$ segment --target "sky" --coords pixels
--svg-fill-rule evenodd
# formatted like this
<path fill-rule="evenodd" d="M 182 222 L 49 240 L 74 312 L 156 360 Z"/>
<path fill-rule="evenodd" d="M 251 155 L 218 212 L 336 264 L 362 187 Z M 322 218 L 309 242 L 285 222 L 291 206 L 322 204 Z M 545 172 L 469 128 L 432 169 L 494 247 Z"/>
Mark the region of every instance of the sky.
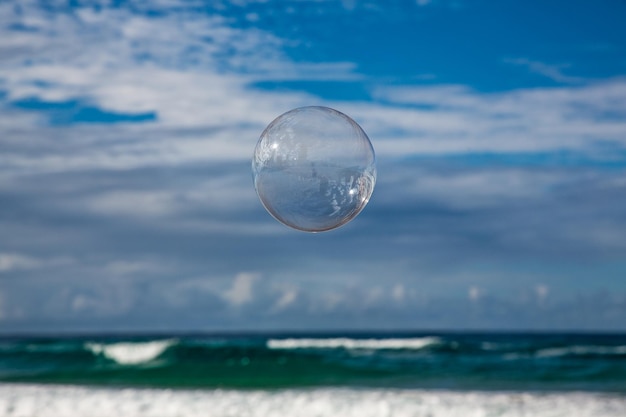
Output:
<path fill-rule="evenodd" d="M 626 24 L 625 0 L 524 1 L 502 0 L 278 1 L 122 0 L 66 1 L 0 1 L 0 333 L 249 331 L 376 330 L 626 331 Z M 376 151 L 378 178 L 370 203 L 355 220 L 336 230 L 315 234 L 294 231 L 275 221 L 263 208 L 253 188 L 250 164 L 254 147 L 265 126 L 289 109 L 310 105 L 328 106 L 344 112 L 364 127 Z"/>

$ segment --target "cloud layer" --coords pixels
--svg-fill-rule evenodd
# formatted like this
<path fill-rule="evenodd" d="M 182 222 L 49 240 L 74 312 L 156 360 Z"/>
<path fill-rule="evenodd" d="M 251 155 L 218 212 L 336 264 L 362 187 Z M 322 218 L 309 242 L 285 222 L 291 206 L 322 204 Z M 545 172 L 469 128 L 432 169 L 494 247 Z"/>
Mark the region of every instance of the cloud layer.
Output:
<path fill-rule="evenodd" d="M 500 57 L 498 62 L 551 78 L 557 85 L 486 91 L 467 84 L 440 82 L 430 77 L 405 77 L 390 83 L 358 61 L 319 59 L 320 51 L 332 46 L 306 44 L 306 39 L 286 38 L 259 25 L 279 6 L 252 2 L 208 6 L 202 3 L 170 2 L 79 3 L 20 1 L 0 4 L 0 330 L 13 331 L 120 329 L 174 330 L 275 328 L 511 328 L 626 329 L 626 261 L 626 78 L 616 76 L 594 79 L 528 58 Z M 250 157 L 259 134 L 272 119 L 293 107 L 320 103 L 348 113 L 363 126 L 377 149 L 379 179 L 369 207 L 352 223 L 330 234 L 308 235 L 291 231 L 276 223 L 263 210 L 252 188 Z M 358 86 L 367 93 L 360 99 L 327 98 L 315 88 L 325 84 Z M 343 14 L 385 12 L 332 2 L 338 11 L 328 14 L 330 28 L 339 27 Z M 292 6 L 294 16 L 331 10 L 315 3 Z M 315 60 L 294 59 L 293 51 L 310 49 Z M 436 5 L 418 1 L 419 13 Z M 300 82 L 313 88 L 296 88 L 286 82 Z"/>

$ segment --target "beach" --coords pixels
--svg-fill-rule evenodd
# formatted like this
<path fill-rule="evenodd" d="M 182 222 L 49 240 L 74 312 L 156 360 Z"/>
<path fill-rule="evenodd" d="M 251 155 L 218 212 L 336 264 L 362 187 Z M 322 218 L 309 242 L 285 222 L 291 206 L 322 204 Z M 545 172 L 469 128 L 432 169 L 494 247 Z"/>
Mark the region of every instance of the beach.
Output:
<path fill-rule="evenodd" d="M 462 417 L 485 416 L 516 417 L 520 416 L 551 417 L 567 416 L 572 417 L 623 417 L 626 413 L 626 396 L 613 394 L 575 392 L 553 393 L 426 390 L 374 389 L 356 389 L 334 388 L 287 390 L 185 390 L 163 389 L 107 388 L 51 385 L 52 386 L 3 384 L 0 387 L 0 416 L 17 416 L 66 417 L 83 416 L 168 417 L 172 416 L 251 417 L 323 417 L 327 416 L 360 417 L 381 417 L 385 416 L 404 417 Z"/>

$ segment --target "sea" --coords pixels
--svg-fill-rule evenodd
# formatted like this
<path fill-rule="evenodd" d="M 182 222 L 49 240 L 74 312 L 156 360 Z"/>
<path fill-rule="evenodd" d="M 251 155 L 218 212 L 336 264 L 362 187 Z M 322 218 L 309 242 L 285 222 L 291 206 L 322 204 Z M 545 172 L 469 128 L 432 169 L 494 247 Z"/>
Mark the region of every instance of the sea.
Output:
<path fill-rule="evenodd" d="M 463 417 L 482 416 L 604 416 L 626 416 L 626 334 L 433 333 L 396 333 L 133 335 L 50 337 L 5 337 L 0 340 L 0 416 L 234 416 L 294 417 L 301 416 L 430 416 Z"/>

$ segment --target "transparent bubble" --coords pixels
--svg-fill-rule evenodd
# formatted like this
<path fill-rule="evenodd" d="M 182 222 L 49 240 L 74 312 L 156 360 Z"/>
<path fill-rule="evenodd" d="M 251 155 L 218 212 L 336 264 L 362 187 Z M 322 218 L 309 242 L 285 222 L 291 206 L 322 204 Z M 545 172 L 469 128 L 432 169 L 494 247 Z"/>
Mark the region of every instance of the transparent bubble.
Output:
<path fill-rule="evenodd" d="M 276 118 L 263 132 L 256 146 L 252 163 L 252 168 L 255 188 L 262 203 L 269 213 L 281 223 L 298 230 L 310 232 L 320 232 L 334 229 L 347 223 L 359 214 L 368 202 L 373 191 L 376 179 L 375 154 L 368 136 L 356 122 L 341 112 L 329 108 L 312 106 L 294 109 Z"/>

